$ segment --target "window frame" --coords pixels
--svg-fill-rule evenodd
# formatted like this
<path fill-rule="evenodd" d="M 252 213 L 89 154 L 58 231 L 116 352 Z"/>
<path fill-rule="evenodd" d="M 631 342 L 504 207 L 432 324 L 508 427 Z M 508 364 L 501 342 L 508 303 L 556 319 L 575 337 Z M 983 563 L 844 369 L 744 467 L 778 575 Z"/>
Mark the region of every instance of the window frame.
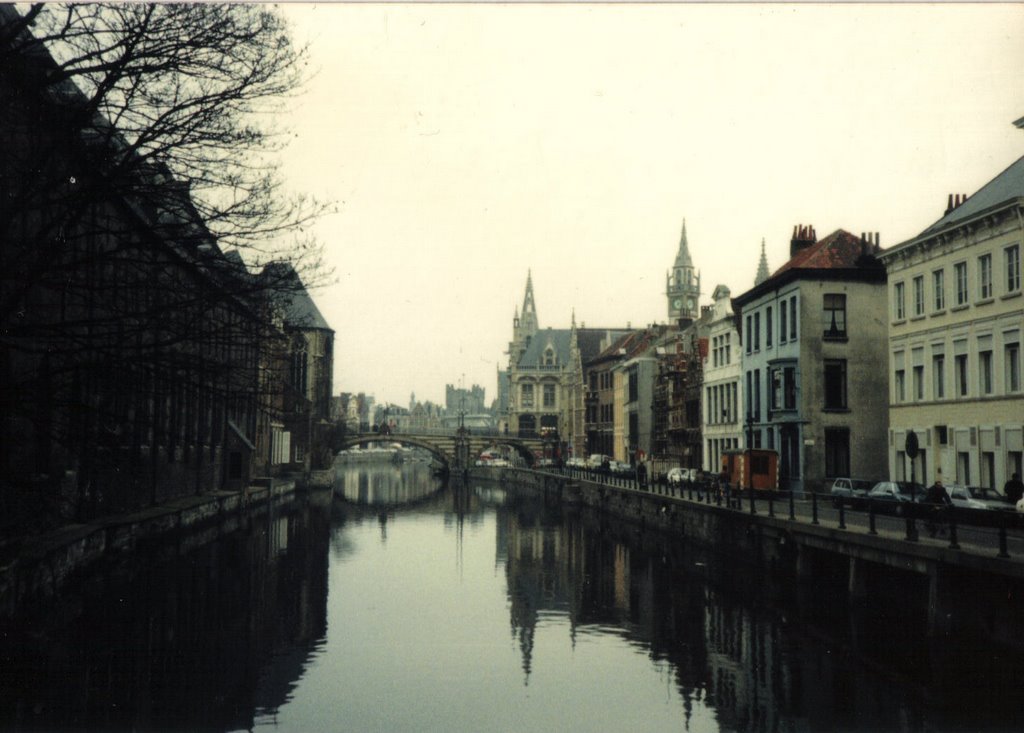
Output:
<path fill-rule="evenodd" d="M 823 312 L 825 328 L 823 335 L 824 340 L 844 340 L 848 338 L 847 323 L 847 299 L 845 293 L 823 293 Z M 836 322 L 836 315 L 840 313 L 841 324 Z M 832 330 L 832 324 L 836 325 L 835 331 Z"/>
<path fill-rule="evenodd" d="M 944 268 L 932 271 L 933 289 L 933 303 L 935 312 L 940 312 L 944 310 L 946 306 L 945 301 L 944 272 Z"/>
<path fill-rule="evenodd" d="M 1004 247 L 1004 267 L 1006 278 L 1004 283 L 1006 287 L 1006 294 L 1020 293 L 1021 289 L 1021 278 L 1020 247 L 1019 243 Z"/>
<path fill-rule="evenodd" d="M 978 256 L 978 270 L 979 300 L 990 300 L 993 296 L 994 290 L 993 286 L 992 257 L 991 253 L 986 253 Z"/>
<path fill-rule="evenodd" d="M 924 316 L 925 312 L 925 300 L 924 279 L 924 275 L 919 275 L 912 278 L 913 294 L 914 317 Z"/>
<path fill-rule="evenodd" d="M 905 305 L 905 283 L 901 281 L 893 283 L 893 314 L 895 322 L 905 320 L 906 316 Z"/>
<path fill-rule="evenodd" d="M 823 359 L 823 404 L 825 410 L 849 410 L 848 393 L 847 359 Z M 831 379 L 835 379 L 838 372 L 838 385 L 830 386 L 830 371 L 832 375 Z M 838 386 L 838 395 L 834 393 Z M 837 397 L 838 403 L 833 401 Z"/>
<path fill-rule="evenodd" d="M 969 290 L 969 275 L 966 261 L 953 263 L 956 301 L 955 306 L 964 306 L 968 304 L 970 299 Z"/>

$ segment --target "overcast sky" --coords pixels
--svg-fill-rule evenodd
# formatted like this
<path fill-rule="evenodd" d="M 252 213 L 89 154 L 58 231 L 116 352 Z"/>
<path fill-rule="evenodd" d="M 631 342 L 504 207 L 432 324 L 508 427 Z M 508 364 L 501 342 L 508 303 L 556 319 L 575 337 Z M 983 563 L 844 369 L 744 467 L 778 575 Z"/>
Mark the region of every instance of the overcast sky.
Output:
<path fill-rule="evenodd" d="M 948 193 L 972 193 L 1024 153 L 1024 132 L 1011 125 L 1024 111 L 1024 5 L 437 5 L 287 4 L 281 10 L 293 21 L 296 40 L 310 42 L 317 75 L 287 121 L 295 134 L 283 170 L 296 189 L 337 200 L 339 211 L 316 226 L 338 280 L 313 295 L 336 334 L 334 392 L 351 391 L 406 405 L 411 394 L 443 404 L 445 384 L 481 384 L 489 401 L 496 396 L 496 369 L 505 366 L 513 312 L 521 304 L 528 269 L 532 269 L 540 327 L 568 328 L 574 308 L 578 324 L 606 327 L 666 322 L 665 274 L 675 258 L 684 217 L 694 263 L 701 273 L 704 304 L 720 282 L 738 295 L 752 286 L 763 237 L 771 270 L 783 264 L 794 224 L 812 224 L 821 238 L 837 229 L 880 232 L 883 248 L 908 239 L 942 216 Z"/>

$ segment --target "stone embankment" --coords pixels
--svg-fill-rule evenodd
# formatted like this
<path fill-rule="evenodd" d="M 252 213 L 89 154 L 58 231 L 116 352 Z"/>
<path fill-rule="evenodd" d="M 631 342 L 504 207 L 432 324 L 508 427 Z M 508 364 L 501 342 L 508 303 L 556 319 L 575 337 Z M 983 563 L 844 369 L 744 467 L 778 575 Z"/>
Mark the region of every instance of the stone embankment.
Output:
<path fill-rule="evenodd" d="M 0 558 L 0 616 L 11 616 L 24 601 L 52 596 L 76 573 L 105 558 L 135 551 L 140 545 L 174 539 L 187 548 L 201 545 L 238 528 L 247 516 L 267 509 L 272 503 L 291 501 L 298 485 L 295 479 L 257 479 L 252 486 L 240 491 L 219 491 L 196 496 L 186 496 L 133 513 L 100 518 L 88 523 L 67 525 L 55 530 L 19 542 L 9 558 Z M 303 484 L 312 487 L 324 484 L 323 476 Z"/>

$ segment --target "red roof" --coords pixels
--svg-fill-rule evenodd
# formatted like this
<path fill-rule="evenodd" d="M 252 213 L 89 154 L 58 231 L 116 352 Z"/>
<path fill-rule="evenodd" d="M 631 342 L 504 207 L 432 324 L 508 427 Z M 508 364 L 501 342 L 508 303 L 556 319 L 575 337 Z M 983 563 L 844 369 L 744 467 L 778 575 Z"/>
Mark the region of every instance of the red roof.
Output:
<path fill-rule="evenodd" d="M 772 277 L 792 269 L 841 269 L 857 267 L 857 260 L 864 254 L 864 246 L 859 237 L 844 230 L 839 229 L 799 252 L 775 272 Z"/>

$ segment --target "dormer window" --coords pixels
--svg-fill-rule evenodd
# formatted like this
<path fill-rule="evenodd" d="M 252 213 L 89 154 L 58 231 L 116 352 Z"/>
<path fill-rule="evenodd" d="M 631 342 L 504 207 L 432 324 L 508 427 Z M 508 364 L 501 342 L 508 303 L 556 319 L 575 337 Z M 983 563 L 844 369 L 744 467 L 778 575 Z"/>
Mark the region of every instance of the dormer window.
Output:
<path fill-rule="evenodd" d="M 543 356 L 543 366 L 556 366 L 556 359 L 554 349 L 549 345 L 545 350 Z"/>

